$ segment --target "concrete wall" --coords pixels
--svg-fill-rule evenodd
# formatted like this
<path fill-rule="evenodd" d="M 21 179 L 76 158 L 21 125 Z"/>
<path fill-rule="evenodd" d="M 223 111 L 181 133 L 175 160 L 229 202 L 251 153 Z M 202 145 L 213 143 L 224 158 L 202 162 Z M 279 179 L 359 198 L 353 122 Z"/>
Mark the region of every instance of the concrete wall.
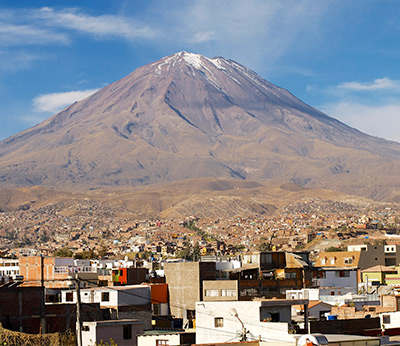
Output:
<path fill-rule="evenodd" d="M 212 280 L 210 281 L 203 281 L 203 301 L 236 301 L 239 299 L 238 288 L 238 280 Z"/>
<path fill-rule="evenodd" d="M 367 250 L 361 251 L 360 259 L 359 264 L 359 268 L 362 270 L 378 265 L 390 266 L 391 265 L 398 265 L 400 262 L 400 245 L 375 245 L 367 244 Z"/>
<path fill-rule="evenodd" d="M 157 340 L 167 340 L 167 345 L 180 345 L 180 335 L 178 334 L 159 334 L 153 335 L 155 334 L 151 335 L 139 335 L 138 338 L 138 346 L 156 346 Z"/>
<path fill-rule="evenodd" d="M 158 340 L 166 340 L 168 345 L 193 345 L 195 342 L 195 333 L 191 332 L 174 332 L 176 333 L 170 332 L 172 333 L 165 333 L 146 335 L 138 335 L 138 346 L 156 346 Z"/>
<path fill-rule="evenodd" d="M 302 289 L 300 290 L 287 290 L 286 293 L 286 299 L 304 299 L 315 300 L 319 300 L 320 293 L 320 289 Z"/>
<path fill-rule="evenodd" d="M 319 304 L 310 308 L 309 309 L 309 318 L 313 318 L 318 319 L 323 315 L 326 313 L 331 311 L 332 307 L 332 305 L 325 303 L 324 304 L 323 302 Z"/>
<path fill-rule="evenodd" d="M 143 326 L 142 322 L 138 321 L 126 320 L 121 320 L 119 321 L 110 321 L 88 322 L 83 322 L 83 327 L 82 336 L 83 346 L 95 346 L 96 343 L 100 343 L 102 341 L 106 343 L 110 343 L 110 338 L 119 346 L 137 346 L 137 336 L 143 333 Z M 129 326 L 126 328 L 131 328 L 131 338 L 127 339 L 124 339 L 124 326 Z"/>
<path fill-rule="evenodd" d="M 310 333 L 333 334 L 343 334 L 358 335 L 362 335 L 366 329 L 371 329 L 380 328 L 380 322 L 379 318 L 372 318 L 368 319 L 349 319 L 326 321 L 310 321 Z"/>
<path fill-rule="evenodd" d="M 294 342 L 293 335 L 288 333 L 288 323 L 274 322 L 264 322 L 260 321 L 260 308 L 262 305 L 262 301 L 250 301 L 248 302 L 239 301 L 235 302 L 196 302 L 196 344 L 209 343 L 221 343 L 229 341 L 238 341 L 237 334 L 241 332 L 242 326 L 238 318 L 232 315 L 232 309 L 236 309 L 238 316 L 243 322 L 246 329 L 256 338 L 260 336 L 263 341 L 285 341 Z M 216 318 L 222 322 L 222 326 L 215 326 Z M 276 307 L 279 309 L 283 307 Z M 287 308 L 290 310 L 290 306 Z"/>
<path fill-rule="evenodd" d="M 339 277 L 335 274 L 341 271 L 338 269 L 336 270 L 327 270 L 325 271 L 326 275 L 326 278 L 321 278 L 317 279 L 320 287 L 343 287 L 352 288 L 355 294 L 356 293 L 357 293 L 358 284 L 357 275 L 357 271 L 355 270 L 346 270 L 343 272 L 349 272 L 349 277 Z"/>
<path fill-rule="evenodd" d="M 185 322 L 188 317 L 187 310 L 196 310 L 195 302 L 203 299 L 202 288 L 202 280 L 208 280 L 215 279 L 216 275 L 215 262 L 181 262 L 179 263 L 165 263 L 164 268 L 165 275 L 168 286 L 169 293 L 171 314 L 178 318 L 183 318 Z"/>
<path fill-rule="evenodd" d="M 395 311 L 397 312 L 392 312 L 384 313 L 380 314 L 380 323 L 385 326 L 385 329 L 396 328 L 400 328 L 400 311 Z M 389 319 L 389 324 L 388 322 Z"/>
<path fill-rule="evenodd" d="M 93 289 L 81 289 L 81 303 L 99 303 L 102 308 L 115 308 L 125 306 L 148 305 L 151 301 L 151 294 L 149 286 L 143 286 L 138 286 L 130 287 L 126 286 L 122 289 L 116 288 L 109 288 L 105 287 Z M 75 290 L 70 290 L 66 291 L 64 289 L 61 293 L 61 303 L 71 303 L 66 300 L 68 293 L 73 293 L 73 303 L 76 303 L 76 294 Z M 104 293 L 108 293 L 109 299 L 108 301 L 104 301 Z"/>

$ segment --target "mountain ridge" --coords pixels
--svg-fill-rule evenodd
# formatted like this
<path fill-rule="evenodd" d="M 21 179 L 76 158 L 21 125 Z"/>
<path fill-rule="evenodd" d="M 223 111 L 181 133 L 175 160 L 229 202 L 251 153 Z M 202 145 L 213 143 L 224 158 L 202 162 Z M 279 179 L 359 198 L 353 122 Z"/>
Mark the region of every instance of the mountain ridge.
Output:
<path fill-rule="evenodd" d="M 326 187 L 361 195 L 381 199 L 394 193 L 394 199 L 400 186 L 400 144 L 368 135 L 348 126 L 304 103 L 288 91 L 264 80 L 253 71 L 232 60 L 219 57 L 210 59 L 198 54 L 180 52 L 139 68 L 120 80 L 110 84 L 82 101 L 77 102 L 32 128 L 23 131 L 0 142 L 0 186 L 29 186 L 33 185 L 83 187 L 142 185 L 205 177 L 232 177 L 244 180 L 272 180 L 283 183 L 290 181 L 308 187 Z"/>

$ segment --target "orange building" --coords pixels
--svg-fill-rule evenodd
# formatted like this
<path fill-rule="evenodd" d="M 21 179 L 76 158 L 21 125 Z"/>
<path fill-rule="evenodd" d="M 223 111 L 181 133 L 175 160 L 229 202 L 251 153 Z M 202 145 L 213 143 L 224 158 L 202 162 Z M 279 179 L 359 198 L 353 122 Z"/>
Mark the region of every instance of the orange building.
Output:
<path fill-rule="evenodd" d="M 35 256 L 30 257 L 19 257 L 20 275 L 24 276 L 24 280 L 23 286 L 41 286 L 42 277 L 44 282 L 44 286 L 48 288 L 68 288 L 69 286 L 68 277 L 70 273 L 78 273 L 85 287 L 89 282 L 97 282 L 98 278 L 96 269 L 92 267 L 89 260 L 75 260 L 71 258 L 45 257 Z"/>

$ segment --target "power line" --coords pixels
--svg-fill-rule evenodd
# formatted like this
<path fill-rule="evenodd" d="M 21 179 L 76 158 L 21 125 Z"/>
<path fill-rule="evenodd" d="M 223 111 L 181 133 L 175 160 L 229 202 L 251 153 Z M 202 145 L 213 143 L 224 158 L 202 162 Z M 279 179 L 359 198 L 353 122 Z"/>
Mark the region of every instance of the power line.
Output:
<path fill-rule="evenodd" d="M 143 299 L 147 299 L 147 297 L 138 294 L 133 292 L 128 292 L 122 291 L 125 294 L 137 297 Z M 213 331 L 217 330 L 214 328 L 202 327 L 196 326 L 196 329 L 201 329 Z M 106 287 L 101 287 L 99 288 L 109 289 L 117 291 L 121 291 L 118 288 L 114 288 L 113 286 L 104 286 Z M 180 308 L 184 308 L 187 306 L 176 304 L 170 304 L 168 305 Z M 251 322 L 247 322 L 246 325 L 249 326 L 260 327 L 260 326 L 256 324 Z M 277 331 L 281 331 L 280 329 L 269 325 L 269 330 Z M 236 321 L 237 320 L 230 317 L 224 317 L 225 319 L 229 321 L 236 322 Z M 143 311 L 133 305 L 125 305 L 131 307 L 134 309 L 136 309 L 139 311 Z M 238 335 L 236 334 L 238 333 L 234 332 L 222 331 L 227 334 Z M 171 320 L 164 318 L 160 316 L 159 319 L 164 320 L 168 322 L 171 322 Z M 265 340 L 272 340 L 281 341 L 281 339 L 271 338 L 269 338 Z M 210 313 L 207 313 L 205 314 L 212 317 L 217 317 Z M 84 281 L 89 281 L 87 280 L 81 280 Z M 151 297 L 150 300 L 151 302 Z"/>
<path fill-rule="evenodd" d="M 87 280 L 83 279 L 79 279 L 79 281 L 83 281 L 96 286 L 101 289 L 107 290 L 113 290 L 118 292 L 122 292 L 127 295 L 133 296 L 139 298 L 143 300 L 148 300 L 150 304 L 152 302 L 151 293 L 150 294 L 150 299 L 147 295 L 145 296 L 133 292 L 129 292 L 124 289 L 124 291 L 116 287 L 110 286 L 101 286 L 97 283 Z M 186 309 L 186 305 L 175 303 L 168 305 L 178 308 Z M 127 304 L 126 306 L 131 308 L 137 311 L 144 311 L 136 306 L 138 305 Z M 196 326 L 196 329 L 200 329 L 212 331 L 217 331 L 213 328 Z M 228 334 L 235 335 L 234 340 L 237 336 L 237 332 L 232 332 L 224 330 L 219 331 Z M 156 315 L 158 319 L 171 323 L 171 320 L 161 316 Z M 246 324 L 247 326 L 260 327 L 259 325 L 252 322 L 247 322 Z M 282 331 L 278 328 L 274 328 L 270 324 L 268 330 Z M 236 319 L 229 317 L 225 317 L 223 318 L 229 321 L 236 322 Z M 59 281 L 65 281 L 69 279 L 59 280 L 55 279 L 53 280 L 44 280 L 52 282 Z M 217 317 L 209 312 L 207 313 L 202 313 L 212 317 Z M 281 341 L 281 339 L 271 338 L 266 339 L 267 340 L 272 340 Z M 164 303 L 164 301 L 158 300 L 152 300 L 158 303 Z M 41 280 L 30 280 L 27 282 L 36 282 Z M 135 285 L 135 287 L 139 287 L 141 285 Z M 82 289 L 91 289 L 89 287 Z M 143 287 L 147 287 L 144 284 Z"/>

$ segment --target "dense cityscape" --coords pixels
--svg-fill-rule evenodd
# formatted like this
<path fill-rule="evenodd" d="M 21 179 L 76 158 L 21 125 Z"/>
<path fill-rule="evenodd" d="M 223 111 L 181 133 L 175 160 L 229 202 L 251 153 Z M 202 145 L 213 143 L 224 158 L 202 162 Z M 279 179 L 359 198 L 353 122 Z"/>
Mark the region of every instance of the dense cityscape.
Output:
<path fill-rule="evenodd" d="M 399 1 L 275 0 L 169 0 L 57 1 L 1 0 L 0 11 L 0 346 L 400 346 L 400 136 Z"/>
<path fill-rule="evenodd" d="M 128 217 L 129 211 L 88 199 L 77 200 L 72 208 L 63 203 L 0 213 L 1 258 L 0 263 L 2 326 L 10 330 L 46 336 L 48 344 L 89 343 L 95 338 L 100 343 L 99 335 L 106 335 L 106 341 L 122 344 L 127 340 L 135 345 L 162 342 L 173 343 L 176 337 L 180 344 L 226 342 L 230 332 L 238 330 L 236 340 L 259 340 L 267 342 L 290 342 L 295 335 L 339 334 L 358 335 L 358 343 L 364 340 L 395 340 L 400 319 L 396 286 L 400 286 L 400 210 L 394 205 L 378 203 L 356 204 L 314 198 L 291 204 L 279 209 L 271 216 L 201 219 L 194 215 L 181 220 L 140 220 Z M 268 331 L 277 327 L 281 331 L 271 338 Z M 67 332 L 75 329 L 73 321 L 77 321 L 77 334 Z M 17 340 L 23 334 L 7 336 Z M 246 329 L 240 329 L 239 317 Z M 342 336 L 342 342 L 353 340 Z M 75 294 L 81 295 L 79 305 Z M 17 311 L 14 304 L 19 299 Z M 26 303 L 31 305 L 29 312 Z"/>

